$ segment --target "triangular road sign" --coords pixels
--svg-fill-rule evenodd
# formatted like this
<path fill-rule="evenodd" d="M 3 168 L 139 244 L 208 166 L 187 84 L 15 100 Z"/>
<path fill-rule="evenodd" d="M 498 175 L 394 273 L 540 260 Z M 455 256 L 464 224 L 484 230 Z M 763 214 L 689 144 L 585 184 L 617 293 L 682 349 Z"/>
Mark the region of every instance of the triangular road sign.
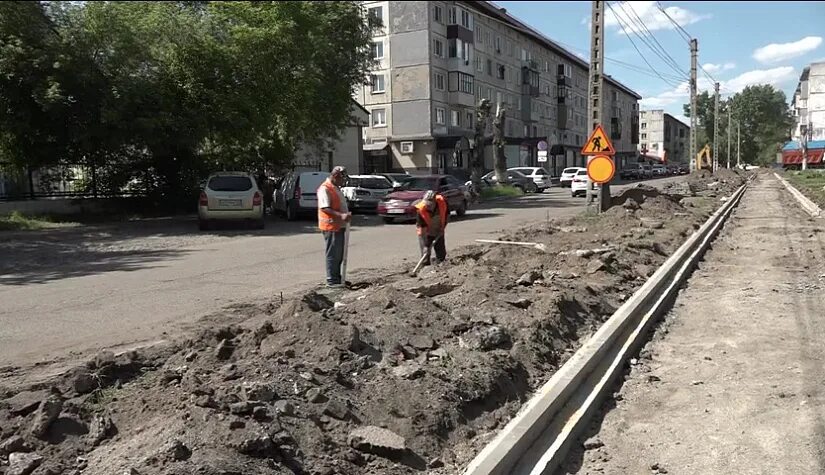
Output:
<path fill-rule="evenodd" d="M 592 155 L 596 154 L 603 155 L 615 155 L 615 150 L 612 144 L 605 133 L 605 132 L 601 125 L 597 125 L 580 152 L 584 155 Z"/>

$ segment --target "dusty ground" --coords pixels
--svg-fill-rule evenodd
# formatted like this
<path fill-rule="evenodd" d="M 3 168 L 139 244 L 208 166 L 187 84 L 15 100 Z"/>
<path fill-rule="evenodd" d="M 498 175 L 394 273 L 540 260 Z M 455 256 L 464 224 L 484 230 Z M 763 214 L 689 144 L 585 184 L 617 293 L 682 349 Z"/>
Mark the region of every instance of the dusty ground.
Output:
<path fill-rule="evenodd" d="M 653 342 L 646 346 L 616 398 L 606 405 L 607 414 L 585 443 L 588 450 L 574 454 L 565 473 L 646 474 L 803 474 L 825 473 L 825 395 L 823 391 L 825 348 L 825 227 L 822 220 L 811 220 L 771 174 L 763 174 L 746 194 L 701 267 L 689 281 Z"/>
<path fill-rule="evenodd" d="M 0 474 L 21 475 L 7 463 L 37 467 L 33 474 L 256 474 L 260 473 L 357 474 L 457 473 L 577 347 L 581 338 L 589 336 L 736 187 L 739 177 L 691 179 L 672 188 L 682 196 L 670 197 L 650 188 L 629 190 L 604 217 L 583 216 L 548 221 L 509 233 L 503 239 L 544 243 L 547 251 L 508 245 L 472 245 L 452 252 L 448 263 L 412 279 L 401 269 L 364 272 L 356 280 L 357 290 L 325 295 L 311 292 L 261 305 L 245 305 L 215 316 L 183 340 L 121 355 L 102 354 L 68 374 L 32 385 L 12 372 L 0 377 Z"/>
<path fill-rule="evenodd" d="M 322 240 L 317 231 L 317 223 L 310 218 L 296 223 L 273 218 L 263 232 L 228 228 L 220 231 L 198 232 L 195 221 L 157 220 L 22 233 L 0 232 L 0 340 L 0 365 L 25 366 L 64 357 L 71 352 L 87 357 L 104 348 L 157 340 L 165 331 L 174 336 L 204 315 L 209 315 L 229 305 L 243 305 L 320 283 L 323 278 Z M 531 222 L 578 214 L 583 210 L 584 198 L 570 199 L 569 189 L 556 188 L 518 200 L 491 203 L 471 208 L 466 217 L 453 222 L 447 244 L 449 251 L 473 242 L 476 238 L 495 237 L 501 229 L 514 229 Z M 354 221 L 349 254 L 349 270 L 356 271 L 402 265 L 415 258 L 418 246 L 412 225 L 384 225 L 378 217 L 358 215 Z M 682 178 L 673 177 L 646 182 L 659 185 Z"/>

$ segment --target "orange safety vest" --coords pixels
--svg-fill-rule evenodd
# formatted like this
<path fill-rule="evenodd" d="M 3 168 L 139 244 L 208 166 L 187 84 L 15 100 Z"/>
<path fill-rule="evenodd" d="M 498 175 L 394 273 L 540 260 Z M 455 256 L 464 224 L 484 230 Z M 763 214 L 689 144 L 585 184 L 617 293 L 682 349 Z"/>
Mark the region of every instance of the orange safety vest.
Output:
<path fill-rule="evenodd" d="M 318 226 L 321 231 L 329 231 L 334 232 L 339 231 L 341 227 L 337 220 L 333 218 L 333 215 L 318 207 Z M 319 188 L 325 188 L 330 198 L 330 208 L 339 212 L 341 211 L 341 203 L 335 185 L 328 179 L 323 182 Z"/>
<path fill-rule="evenodd" d="M 440 195 L 436 195 L 435 198 L 436 203 L 441 220 L 441 231 L 443 232 L 447 224 L 448 209 L 446 200 Z M 422 199 L 415 207 L 417 208 L 418 212 L 425 222 L 428 228 L 431 226 L 431 216 L 426 204 Z M 424 227 L 417 227 L 417 234 L 420 236 L 425 234 Z"/>

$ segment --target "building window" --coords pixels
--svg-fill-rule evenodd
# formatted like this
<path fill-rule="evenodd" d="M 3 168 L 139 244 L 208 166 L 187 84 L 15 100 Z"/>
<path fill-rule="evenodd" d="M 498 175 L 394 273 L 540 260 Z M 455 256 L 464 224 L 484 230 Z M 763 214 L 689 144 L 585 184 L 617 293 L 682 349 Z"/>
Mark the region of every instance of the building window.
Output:
<path fill-rule="evenodd" d="M 523 127 L 523 135 L 524 137 L 528 137 L 529 135 L 529 126 L 525 125 Z"/>
<path fill-rule="evenodd" d="M 471 17 L 469 12 L 465 10 L 461 10 L 461 24 L 464 28 L 471 29 L 472 29 L 471 24 Z"/>
<path fill-rule="evenodd" d="M 647 138 L 647 134 L 646 133 L 642 133 L 641 135 L 641 139 L 644 140 L 648 139 Z"/>
<path fill-rule="evenodd" d="M 486 64 L 487 68 L 487 72 L 488 76 L 492 76 L 492 61 L 489 59 L 488 58 Z"/>
<path fill-rule="evenodd" d="M 448 154 L 444 152 L 438 152 L 437 155 L 438 167 L 444 169 L 442 168 L 447 168 L 448 164 L 447 162 L 448 160 Z"/>
<path fill-rule="evenodd" d="M 527 50 L 523 48 L 521 48 L 521 57 L 522 61 L 526 61 L 527 59 Z"/>
<path fill-rule="evenodd" d="M 564 64 L 559 64 L 557 69 L 557 73 L 559 76 L 563 76 L 569 78 L 572 76 L 572 70 L 571 66 Z"/>
<path fill-rule="evenodd" d="M 642 122 L 641 125 L 641 129 L 645 129 L 647 128 L 647 124 L 644 122 Z"/>
<path fill-rule="evenodd" d="M 434 81 L 435 89 L 441 91 L 445 90 L 445 77 L 444 75 L 439 73 L 435 73 L 434 76 Z"/>
<path fill-rule="evenodd" d="M 384 56 L 384 46 L 383 41 L 377 41 L 372 43 L 372 55 L 373 59 L 382 59 Z"/>
<path fill-rule="evenodd" d="M 443 24 L 443 11 L 441 6 L 435 5 L 433 10 L 434 20 L 435 21 Z"/>
<path fill-rule="evenodd" d="M 385 93 L 385 78 L 383 74 L 378 75 L 372 75 L 371 78 L 372 90 L 370 91 L 374 94 L 381 93 Z"/>
<path fill-rule="evenodd" d="M 496 94 L 496 104 L 501 104 L 502 102 L 502 93 L 499 91 L 497 91 Z"/>
<path fill-rule="evenodd" d="M 463 73 L 459 73 L 459 86 L 461 91 L 469 94 L 473 94 L 474 84 L 474 77 Z"/>
<path fill-rule="evenodd" d="M 436 114 L 436 118 L 435 120 L 436 124 L 443 125 L 445 124 L 445 109 L 443 108 L 436 108 L 435 110 Z"/>
<path fill-rule="evenodd" d="M 483 37 L 480 25 L 476 25 L 475 28 L 475 38 L 476 43 L 482 43 Z"/>
<path fill-rule="evenodd" d="M 476 66 L 476 70 L 479 72 L 483 72 L 484 70 L 483 60 L 481 57 L 477 56 L 476 56 L 475 60 Z"/>
<path fill-rule="evenodd" d="M 386 127 L 386 113 L 385 109 L 375 109 L 371 111 L 372 123 L 372 127 Z"/>
<path fill-rule="evenodd" d="M 522 109 L 522 98 L 520 97 L 518 97 L 517 100 L 516 110 L 521 111 Z"/>
<path fill-rule="evenodd" d="M 368 8 L 368 17 L 370 20 L 371 25 L 379 27 L 383 27 L 383 10 L 381 6 L 376 7 Z"/>
<path fill-rule="evenodd" d="M 501 38 L 500 36 L 496 36 L 495 41 L 495 47 L 496 53 L 501 53 Z"/>
<path fill-rule="evenodd" d="M 497 78 L 500 79 L 505 79 L 506 70 L 505 66 L 499 63 L 497 63 Z"/>
<path fill-rule="evenodd" d="M 456 7 L 453 6 L 448 8 L 448 24 L 452 25 L 457 24 L 457 16 Z"/>
<path fill-rule="evenodd" d="M 451 120 L 450 125 L 456 127 L 460 126 L 460 112 L 456 110 L 451 110 Z"/>
<path fill-rule="evenodd" d="M 465 116 L 466 120 L 466 128 L 471 129 L 473 128 L 473 122 L 474 118 L 473 117 L 473 113 L 468 111 Z"/>
<path fill-rule="evenodd" d="M 433 42 L 433 48 L 434 54 L 436 57 L 443 58 L 444 56 L 443 47 L 443 43 L 442 41 L 438 39 L 434 39 Z"/>

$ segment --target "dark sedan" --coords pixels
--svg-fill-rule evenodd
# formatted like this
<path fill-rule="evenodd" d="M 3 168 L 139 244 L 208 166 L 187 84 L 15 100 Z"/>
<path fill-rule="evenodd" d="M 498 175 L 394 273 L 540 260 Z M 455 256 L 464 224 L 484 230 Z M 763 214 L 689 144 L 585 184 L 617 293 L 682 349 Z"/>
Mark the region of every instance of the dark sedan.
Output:
<path fill-rule="evenodd" d="M 461 182 L 449 175 L 430 175 L 426 176 L 413 176 L 406 180 L 398 191 L 392 192 L 379 202 L 377 209 L 378 214 L 388 223 L 398 220 L 414 220 L 416 215 L 415 204 L 422 199 L 426 191 L 430 190 L 439 192 L 447 201 L 450 212 L 454 211 L 459 216 L 463 216 L 467 209 L 467 199 Z"/>

